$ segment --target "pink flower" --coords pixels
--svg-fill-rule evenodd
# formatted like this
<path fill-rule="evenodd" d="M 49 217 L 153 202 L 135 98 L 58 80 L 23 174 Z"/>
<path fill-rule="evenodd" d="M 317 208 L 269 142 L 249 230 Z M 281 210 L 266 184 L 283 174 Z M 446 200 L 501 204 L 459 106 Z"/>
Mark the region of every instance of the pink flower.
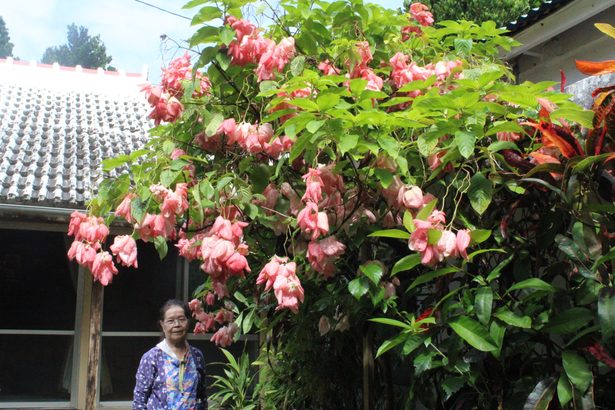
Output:
<path fill-rule="evenodd" d="M 76 239 L 80 238 L 92 243 L 97 242 L 104 242 L 109 234 L 109 229 L 105 224 L 103 218 L 91 216 L 85 219 L 79 226 L 79 231 L 77 235 L 75 235 Z"/>
<path fill-rule="evenodd" d="M 232 241 L 234 238 L 231 221 L 228 220 L 221 216 L 218 216 L 215 221 L 211 229 L 211 233 L 219 237 L 228 241 Z"/>
<path fill-rule="evenodd" d="M 306 174 L 302 177 L 306 182 L 306 191 L 302 199 L 304 202 L 310 201 L 318 203 L 322 200 L 322 189 L 321 189 L 324 184 L 320 176 L 320 171 L 316 169 L 310 168 Z"/>
<path fill-rule="evenodd" d="M 361 71 L 361 77 L 369 82 L 366 84 L 366 89 L 374 91 L 379 91 L 383 88 L 384 80 L 375 74 L 375 73 L 372 69 L 366 68 Z"/>
<path fill-rule="evenodd" d="M 78 211 L 74 211 L 71 215 L 68 232 L 67 234 L 70 236 L 75 236 L 75 240 L 79 240 L 83 239 L 79 236 L 80 225 L 87 220 L 87 215 Z"/>
<path fill-rule="evenodd" d="M 88 268 L 88 269 L 92 270 L 92 266 L 97 254 L 96 249 L 88 243 L 76 240 L 72 243 L 68 253 L 69 260 L 75 259 L 77 263 Z"/>
<path fill-rule="evenodd" d="M 234 323 L 230 323 L 229 325 L 221 327 L 211 338 L 212 342 L 219 346 L 226 347 L 233 343 L 233 339 L 239 327 Z"/>
<path fill-rule="evenodd" d="M 506 141 L 515 142 L 520 140 L 522 136 L 518 133 L 512 132 L 497 132 L 496 134 L 498 141 Z"/>
<path fill-rule="evenodd" d="M 312 267 L 326 278 L 332 277 L 335 272 L 335 258 L 343 254 L 346 248 L 344 244 L 336 240 L 335 236 L 330 236 L 318 242 L 312 240 L 308 245 L 307 257 Z"/>
<path fill-rule="evenodd" d="M 226 267 L 228 271 L 231 275 L 242 275 L 244 271 L 251 272 L 251 270 L 245 257 L 245 256 L 237 252 L 229 257 L 226 261 Z"/>
<path fill-rule="evenodd" d="M 414 185 L 400 187 L 398 195 L 398 203 L 404 207 L 408 209 L 419 209 L 423 207 L 423 192 L 419 187 Z"/>
<path fill-rule="evenodd" d="M 429 216 L 428 216 L 427 220 L 434 225 L 444 224 L 446 223 L 445 214 L 444 212 L 436 209 L 435 208 Z"/>
<path fill-rule="evenodd" d="M 212 306 L 215 302 L 215 294 L 211 292 L 207 292 L 206 296 L 205 297 L 205 303 L 210 306 Z"/>
<path fill-rule="evenodd" d="M 120 261 L 124 266 L 138 268 L 137 257 L 137 246 L 135 240 L 131 236 L 127 235 L 123 235 L 121 236 L 116 236 L 113 244 L 110 248 L 113 254 L 117 256 L 118 261 Z"/>
<path fill-rule="evenodd" d="M 297 313 L 299 308 L 299 304 L 304 301 L 304 291 L 298 278 L 296 275 L 287 275 L 289 276 L 278 275 L 273 285 L 274 293 L 278 302 L 278 306 L 275 310 L 286 309 L 290 309 L 293 313 Z"/>
<path fill-rule="evenodd" d="M 192 299 L 188 304 L 190 309 L 193 313 L 193 316 L 202 312 L 203 312 L 202 305 L 201 301 L 197 299 Z"/>
<path fill-rule="evenodd" d="M 191 261 L 199 257 L 200 251 L 199 246 L 196 245 L 196 241 L 194 238 L 190 239 L 186 238 L 180 238 L 175 246 L 179 249 L 179 254 L 187 260 Z"/>
<path fill-rule="evenodd" d="M 421 3 L 413 3 L 410 7 L 410 13 L 413 19 L 415 19 L 420 25 L 425 26 L 431 26 L 434 22 L 433 16 L 431 12 L 429 12 L 429 8 L 425 5 Z"/>
<path fill-rule="evenodd" d="M 471 241 L 471 238 L 469 234 L 469 230 L 465 229 L 463 230 L 459 230 L 456 237 L 457 247 L 460 256 L 464 258 L 464 259 L 468 259 L 467 251 L 466 250 L 469 245 Z"/>
<path fill-rule="evenodd" d="M 276 278 L 280 275 L 287 276 L 296 274 L 296 262 L 288 262 L 288 257 L 281 257 L 274 255 L 268 263 L 263 268 L 257 277 L 256 284 L 259 285 L 265 282 L 265 292 L 272 288 Z"/>
<path fill-rule="evenodd" d="M 95 280 L 99 281 L 103 286 L 107 286 L 112 280 L 114 275 L 115 275 L 119 272 L 113 263 L 112 255 L 105 251 L 97 253 L 93 263 L 91 272 Z"/>
<path fill-rule="evenodd" d="M 322 62 L 318 65 L 318 69 L 321 70 L 324 75 L 335 75 L 340 74 L 340 71 L 334 65 L 330 63 L 328 59 Z"/>
<path fill-rule="evenodd" d="M 448 230 L 443 230 L 440 238 L 437 244 L 437 248 L 439 253 L 445 258 L 452 257 L 458 257 L 459 253 L 457 246 L 457 239 L 456 235 L 452 232 Z"/>
<path fill-rule="evenodd" d="M 124 218 L 127 222 L 131 223 L 135 222 L 131 214 L 131 202 L 135 195 L 129 192 L 124 198 L 115 211 L 115 215 Z"/>
<path fill-rule="evenodd" d="M 409 242 L 409 249 L 420 252 L 424 252 L 428 246 L 428 231 L 433 228 L 432 223 L 428 221 L 418 220 L 420 219 L 414 219 L 415 231 L 411 235 Z"/>
<path fill-rule="evenodd" d="M 329 225 L 327 215 L 323 212 L 318 212 L 318 206 L 313 202 L 308 202 L 303 210 L 300 211 L 297 217 L 298 224 L 302 231 L 308 234 L 311 234 L 311 239 L 315 241 L 319 236 L 324 235 L 329 232 Z"/>

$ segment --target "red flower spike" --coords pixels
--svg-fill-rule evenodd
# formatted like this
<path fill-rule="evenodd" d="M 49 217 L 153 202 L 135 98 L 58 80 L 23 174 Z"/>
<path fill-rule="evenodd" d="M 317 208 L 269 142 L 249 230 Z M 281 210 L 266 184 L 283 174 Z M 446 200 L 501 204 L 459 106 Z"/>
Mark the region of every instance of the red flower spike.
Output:
<path fill-rule="evenodd" d="M 599 342 L 594 342 L 594 343 L 584 348 L 586 350 L 593 356 L 598 360 L 610 367 L 615 369 L 615 361 L 605 349 Z"/>

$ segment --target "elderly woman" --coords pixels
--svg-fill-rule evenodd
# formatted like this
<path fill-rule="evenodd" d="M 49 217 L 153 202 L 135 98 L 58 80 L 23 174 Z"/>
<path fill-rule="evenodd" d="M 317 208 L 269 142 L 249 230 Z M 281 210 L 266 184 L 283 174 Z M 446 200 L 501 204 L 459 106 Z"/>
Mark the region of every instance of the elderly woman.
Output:
<path fill-rule="evenodd" d="M 136 376 L 136 385 L 134 391 L 133 409 L 203 410 L 207 408 L 205 368 L 204 358 L 201 351 L 187 343 L 189 309 L 183 301 L 173 299 L 166 302 L 160 310 L 160 325 L 164 334 L 164 339 L 142 356 Z"/>

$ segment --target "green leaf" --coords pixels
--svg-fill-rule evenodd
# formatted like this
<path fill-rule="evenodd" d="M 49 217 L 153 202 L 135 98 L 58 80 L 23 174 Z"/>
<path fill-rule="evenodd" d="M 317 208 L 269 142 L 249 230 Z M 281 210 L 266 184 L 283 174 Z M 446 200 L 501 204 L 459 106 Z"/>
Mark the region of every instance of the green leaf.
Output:
<path fill-rule="evenodd" d="M 615 303 L 614 290 L 611 288 L 605 288 L 600 291 L 598 302 L 598 316 L 601 328 L 602 336 L 605 339 L 609 338 L 615 330 Z"/>
<path fill-rule="evenodd" d="M 438 277 L 442 276 L 458 271 L 458 268 L 452 267 L 443 268 L 430 272 L 421 275 L 415 279 L 407 289 L 407 291 L 411 290 L 420 285 L 429 282 L 434 279 Z"/>
<path fill-rule="evenodd" d="M 235 32 L 232 28 L 228 27 L 225 27 L 221 30 L 220 35 L 220 41 L 224 44 L 228 46 L 235 38 Z M 228 64 L 227 66 L 222 68 L 224 69 L 228 68 Z"/>
<path fill-rule="evenodd" d="M 194 16 L 191 22 L 192 26 L 210 21 L 222 17 L 222 11 L 218 7 L 212 6 L 207 6 L 201 8 L 198 13 Z"/>
<path fill-rule="evenodd" d="M 224 116 L 220 113 L 215 113 L 210 119 L 209 123 L 207 126 L 205 131 L 208 136 L 212 136 L 217 133 L 218 129 L 224 120 Z"/>
<path fill-rule="evenodd" d="M 453 377 L 449 377 L 442 383 L 442 387 L 446 393 L 445 400 L 447 400 L 454 394 L 458 391 L 466 384 L 465 379 L 461 376 L 457 376 Z"/>
<path fill-rule="evenodd" d="M 391 326 L 399 327 L 407 330 L 411 330 L 412 328 L 410 324 L 402 322 L 401 321 L 389 318 L 372 318 L 368 320 L 370 321 L 383 324 L 385 324 Z"/>
<path fill-rule="evenodd" d="M 263 163 L 257 163 L 252 166 L 248 171 L 248 175 L 250 176 L 250 183 L 252 184 L 253 192 L 256 193 L 262 193 L 265 189 L 269 183 L 271 174 L 268 166 Z"/>
<path fill-rule="evenodd" d="M 402 349 L 402 355 L 406 356 L 413 352 L 415 350 L 425 342 L 426 336 L 425 336 L 418 334 L 414 334 L 411 336 L 406 340 Z"/>
<path fill-rule="evenodd" d="M 386 352 L 405 341 L 406 339 L 406 335 L 404 334 L 400 334 L 395 337 L 391 339 L 387 340 L 381 344 L 377 351 L 375 358 L 379 357 Z"/>
<path fill-rule="evenodd" d="M 186 9 L 193 8 L 200 5 L 205 3 L 209 3 L 211 0 L 192 0 L 182 6 L 182 9 Z"/>
<path fill-rule="evenodd" d="M 306 128 L 309 132 L 313 134 L 315 133 L 324 125 L 325 121 L 323 120 L 314 120 L 307 123 Z"/>
<path fill-rule="evenodd" d="M 547 325 L 543 329 L 544 331 L 555 334 L 576 333 L 586 326 L 592 323 L 594 315 L 590 310 L 580 307 L 574 307 L 560 313 L 552 319 L 550 319 Z"/>
<path fill-rule="evenodd" d="M 585 392 L 589 386 L 592 380 L 592 373 L 586 361 L 579 355 L 571 351 L 564 351 L 562 354 L 562 361 L 565 372 L 572 384 L 578 388 L 581 393 Z"/>
<path fill-rule="evenodd" d="M 524 405 L 523 410 L 547 410 L 553 398 L 555 390 L 556 382 L 555 378 L 550 377 L 539 382 L 538 383 L 528 397 Z"/>
<path fill-rule="evenodd" d="M 514 142 L 506 141 L 496 141 L 492 143 L 487 147 L 487 151 L 493 152 L 497 152 L 505 149 L 514 150 L 519 150 L 519 148 Z"/>
<path fill-rule="evenodd" d="M 242 330 L 243 334 L 248 334 L 252 327 L 252 326 L 254 319 L 255 314 L 255 310 L 250 310 L 249 312 L 243 320 L 242 325 Z"/>
<path fill-rule="evenodd" d="M 491 288 L 487 286 L 479 288 L 477 291 L 474 302 L 474 307 L 477 317 L 482 324 L 488 324 L 491 316 L 492 307 L 493 299 L 493 292 Z"/>
<path fill-rule="evenodd" d="M 390 229 L 386 230 L 380 230 L 373 232 L 367 236 L 372 237 L 383 237 L 403 239 L 408 239 L 410 238 L 410 234 L 408 232 L 396 229 Z"/>
<path fill-rule="evenodd" d="M 378 285 L 383 275 L 383 271 L 381 265 L 374 262 L 370 262 L 359 267 L 360 271 L 364 273 L 375 285 Z"/>
<path fill-rule="evenodd" d="M 476 140 L 476 136 L 472 133 L 465 131 L 458 131 L 455 133 L 455 137 L 454 141 L 458 148 L 460 153 L 464 158 L 468 159 L 474 152 Z"/>
<path fill-rule="evenodd" d="M 502 321 L 507 324 L 513 326 L 526 329 L 530 329 L 532 324 L 531 318 L 528 316 L 518 316 L 511 311 L 505 308 L 500 308 L 495 312 L 494 316 Z"/>
<path fill-rule="evenodd" d="M 393 174 L 389 171 L 385 169 L 380 168 L 376 168 L 374 172 L 375 174 L 378 178 L 381 184 L 384 189 L 387 189 L 393 181 Z"/>
<path fill-rule="evenodd" d="M 423 220 L 427 220 L 427 219 L 431 214 L 437 203 L 437 199 L 433 200 L 427 204 L 419 211 L 414 219 Z"/>
<path fill-rule="evenodd" d="M 355 95 L 359 95 L 364 90 L 367 85 L 368 81 L 362 78 L 357 78 L 350 80 L 349 85 L 350 83 L 350 88 L 351 92 Z"/>
<path fill-rule="evenodd" d="M 154 238 L 154 242 L 155 248 L 157 251 L 161 260 L 167 255 L 168 249 L 168 245 L 166 239 L 160 236 L 158 236 Z"/>
<path fill-rule="evenodd" d="M 472 49 L 473 45 L 473 41 L 470 39 L 462 39 L 456 38 L 454 41 L 454 47 L 456 51 L 463 55 L 469 55 Z"/>
<path fill-rule="evenodd" d="M 498 278 L 501 274 L 502 269 L 506 267 L 513 259 L 515 255 L 514 253 L 513 253 L 497 265 L 489 274 L 486 279 L 488 283 Z"/>
<path fill-rule="evenodd" d="M 473 242 L 478 244 L 483 242 L 487 240 L 491 235 L 492 231 L 491 230 L 481 229 L 476 229 L 471 231 L 470 232 L 470 236 Z"/>
<path fill-rule="evenodd" d="M 355 134 L 343 134 L 340 136 L 340 140 L 338 144 L 338 148 L 340 152 L 342 155 L 354 148 L 356 147 L 359 140 L 359 136 Z"/>
<path fill-rule="evenodd" d="M 424 80 L 418 80 L 412 81 L 402 86 L 397 92 L 408 92 L 418 90 L 422 90 L 427 88 L 434 84 L 437 78 L 435 75 L 434 75 Z"/>
<path fill-rule="evenodd" d="M 592 268 L 592 270 L 596 270 L 597 267 L 606 262 L 610 260 L 615 259 L 615 247 L 612 247 L 606 254 L 597 259 Z"/>
<path fill-rule="evenodd" d="M 393 267 L 391 272 L 391 276 L 393 276 L 400 272 L 410 270 L 420 264 L 421 259 L 421 255 L 417 253 L 418 254 L 414 254 L 408 255 L 397 261 Z"/>
<path fill-rule="evenodd" d="M 320 111 L 325 111 L 337 105 L 340 99 L 340 95 L 332 93 L 325 93 L 318 95 L 316 101 Z"/>
<path fill-rule="evenodd" d="M 403 219 L 403 224 L 406 229 L 411 233 L 415 231 L 417 229 L 416 228 L 413 221 L 413 217 L 411 213 L 407 210 L 404 212 Z"/>
<path fill-rule="evenodd" d="M 573 166 L 573 172 L 579 172 L 583 171 L 589 167 L 591 165 L 597 162 L 601 162 L 609 156 L 613 154 L 611 153 L 604 153 L 606 154 L 602 154 L 593 156 L 589 156 L 583 159 Z"/>
<path fill-rule="evenodd" d="M 318 111 L 319 109 L 318 105 L 315 102 L 308 98 L 294 98 L 289 101 L 290 104 L 308 111 Z"/>
<path fill-rule="evenodd" d="M 555 292 L 556 288 L 542 280 L 537 278 L 531 278 L 518 282 L 511 286 L 507 291 L 507 293 L 517 290 L 526 289 L 531 288 L 532 289 L 551 292 Z"/>
<path fill-rule="evenodd" d="M 369 288 L 369 280 L 365 277 L 361 277 L 352 280 L 348 284 L 348 289 L 351 294 L 358 300 L 368 292 Z"/>
<path fill-rule="evenodd" d="M 572 387 L 570 382 L 568 378 L 563 371 L 560 375 L 557 386 L 557 396 L 561 406 L 563 407 L 572 400 L 573 394 Z"/>
<path fill-rule="evenodd" d="M 130 157 L 127 155 L 120 155 L 120 156 L 113 158 L 104 159 L 102 162 L 103 170 L 103 172 L 109 172 L 119 167 L 124 165 L 130 161 Z"/>
<path fill-rule="evenodd" d="M 449 326 L 463 339 L 469 344 L 478 350 L 486 352 L 497 350 L 497 346 L 490 336 L 488 331 L 479 323 L 467 317 L 459 317 L 453 321 L 449 322 Z"/>
<path fill-rule="evenodd" d="M 588 110 L 565 108 L 557 109 L 550 113 L 550 118 L 558 120 L 563 119 L 579 123 L 581 125 L 586 128 L 591 129 L 593 128 L 593 121 L 594 113 L 592 110 Z"/>
<path fill-rule="evenodd" d="M 492 338 L 497 346 L 497 350 L 492 352 L 493 356 L 499 359 L 501 354 L 501 350 L 503 345 L 503 341 L 506 330 L 506 327 L 498 324 L 497 321 L 492 321 L 489 329 L 489 333 Z"/>
<path fill-rule="evenodd" d="M 468 194 L 472 208 L 480 215 L 484 213 L 491 203 L 493 192 L 492 183 L 480 172 L 474 175 L 471 179 Z"/>
<path fill-rule="evenodd" d="M 290 67 L 291 72 L 295 77 L 299 76 L 303 73 L 305 62 L 305 56 L 301 55 L 299 55 L 292 60 Z"/>
<path fill-rule="evenodd" d="M 381 134 L 377 136 L 377 141 L 380 147 L 386 151 L 389 156 L 394 159 L 398 158 L 399 150 L 399 142 L 394 138 L 388 135 Z"/>

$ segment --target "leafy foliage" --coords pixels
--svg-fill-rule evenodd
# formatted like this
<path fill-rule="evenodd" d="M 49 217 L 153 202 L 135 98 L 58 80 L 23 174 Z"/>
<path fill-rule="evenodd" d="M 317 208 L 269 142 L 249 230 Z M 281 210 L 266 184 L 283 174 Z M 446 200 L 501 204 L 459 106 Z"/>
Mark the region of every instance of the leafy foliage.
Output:
<path fill-rule="evenodd" d="M 40 62 L 50 64 L 56 62 L 64 66 L 73 66 L 80 65 L 84 68 L 90 68 L 95 69 L 101 67 L 107 69 L 113 57 L 107 55 L 106 48 L 99 35 L 93 36 L 90 35 L 87 28 L 83 26 L 77 26 L 73 23 L 67 27 L 67 43 L 59 46 L 48 47 L 45 51 Z"/>
<path fill-rule="evenodd" d="M 225 345 L 244 333 L 259 332 L 264 341 L 258 386 L 265 408 L 474 408 L 548 408 L 556 399 L 561 406 L 578 407 L 611 403 L 614 360 L 610 355 L 615 316 L 613 273 L 614 246 L 612 140 L 592 137 L 605 125 L 592 123 L 593 114 L 568 101 L 571 96 L 554 91 L 552 82 L 513 84 L 510 69 L 498 60 L 498 52 L 516 44 L 491 22 L 445 21 L 433 26 L 427 10 L 419 4 L 408 16 L 357 0 L 336 2 L 284 1 L 270 11 L 275 23 L 261 31 L 239 17 L 261 11 L 252 2 L 193 0 L 186 7 L 198 7 L 193 23 L 199 27 L 189 43 L 204 48 L 191 71 L 187 55 L 164 72 L 162 87 L 149 89 L 152 117 L 165 124 L 154 128 L 146 150 L 104 162 L 107 170 L 127 164 L 129 173 L 103 183 L 89 213 L 102 216 L 113 210 L 134 226 L 133 237 L 154 241 L 163 256 L 171 240 L 188 260 L 198 259 L 205 279 L 191 303 L 199 332 L 220 326 L 212 340 Z M 77 247 L 92 247 L 86 237 L 93 229 L 78 229 Z M 98 232 L 99 219 L 80 221 Z"/>

